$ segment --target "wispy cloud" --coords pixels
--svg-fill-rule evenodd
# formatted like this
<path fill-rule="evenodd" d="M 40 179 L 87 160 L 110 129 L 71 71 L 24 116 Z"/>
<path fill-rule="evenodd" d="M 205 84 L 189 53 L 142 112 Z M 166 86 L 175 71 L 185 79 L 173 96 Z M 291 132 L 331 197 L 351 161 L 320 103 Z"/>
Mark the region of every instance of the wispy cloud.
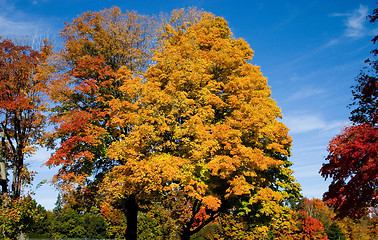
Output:
<path fill-rule="evenodd" d="M 369 13 L 369 11 L 368 7 L 361 5 L 356 9 L 351 12 L 347 13 L 334 13 L 330 15 L 333 17 L 341 17 L 345 18 L 345 26 L 346 28 L 344 34 L 347 37 L 360 37 L 371 34 L 371 30 L 370 30 L 365 26 L 367 22 L 368 22 L 366 18 Z"/>
<path fill-rule="evenodd" d="M 288 101 L 292 101 L 305 99 L 316 96 L 323 95 L 327 92 L 324 89 L 318 88 L 311 86 L 305 86 L 294 93 L 286 99 Z"/>
<path fill-rule="evenodd" d="M 318 115 L 306 114 L 298 114 L 294 115 L 290 115 L 284 116 L 283 120 L 285 124 L 290 130 L 292 134 L 304 133 L 312 131 L 321 131 L 338 130 L 338 131 L 344 126 L 349 124 L 349 122 L 347 121 L 327 121 L 322 117 Z"/>
<path fill-rule="evenodd" d="M 321 168 L 322 164 L 320 161 L 319 163 L 315 164 L 308 165 L 308 164 L 305 166 L 300 166 L 294 165 L 291 169 L 295 172 L 294 175 L 297 178 L 304 178 L 315 177 L 319 176 L 319 169 Z"/>
<path fill-rule="evenodd" d="M 368 8 L 362 5 L 360 5 L 359 9 L 356 9 L 347 19 L 346 24 L 347 28 L 346 31 L 346 35 L 350 37 L 359 37 L 365 35 L 367 30 L 364 25 L 366 21 L 366 17 L 368 14 Z"/>
<path fill-rule="evenodd" d="M 47 19 L 39 16 L 31 16 L 20 10 L 15 8 L 12 2 L 7 0 L 0 0 L 0 35 L 7 37 L 15 37 L 26 36 L 47 35 L 52 30 L 51 19 Z"/>
<path fill-rule="evenodd" d="M 29 22 L 16 21 L 0 16 L 0 30 L 1 34 L 6 36 L 21 35 L 27 35 L 34 34 L 35 31 L 37 31 L 37 24 Z"/>

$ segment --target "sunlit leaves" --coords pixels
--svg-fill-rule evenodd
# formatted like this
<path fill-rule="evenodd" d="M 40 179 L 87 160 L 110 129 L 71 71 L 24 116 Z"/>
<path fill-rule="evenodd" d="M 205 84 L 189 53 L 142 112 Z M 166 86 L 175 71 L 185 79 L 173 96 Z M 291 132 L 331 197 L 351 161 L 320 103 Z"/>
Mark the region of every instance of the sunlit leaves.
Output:
<path fill-rule="evenodd" d="M 252 65 L 248 62 L 252 59 L 253 52 L 244 40 L 233 38 L 225 20 L 204 13 L 199 21 L 181 27 L 165 25 L 168 36 L 162 38 L 161 44 L 153 58 L 156 64 L 149 68 L 145 75 L 146 81 L 139 87 L 129 87 L 125 84 L 122 90 L 127 96 L 132 89 L 141 95 L 130 103 L 114 100 L 112 104 L 115 118 L 112 122 L 120 129 L 124 129 L 121 140 L 113 143 L 108 155 L 123 162 L 121 166 L 114 168 L 123 171 L 115 171 L 107 176 L 113 182 L 110 188 L 125 195 L 132 194 L 147 197 L 149 193 L 172 194 L 170 186 L 173 182 L 176 190 L 187 196 L 183 200 L 189 204 L 192 216 L 188 218 L 183 227 L 182 236 L 197 232 L 222 212 L 227 212 L 233 207 L 239 208 L 236 198 L 241 198 L 251 202 L 243 211 L 250 212 L 258 206 L 260 211 L 272 218 L 284 210 L 282 205 L 283 199 L 296 195 L 285 193 L 289 189 L 294 192 L 299 189 L 287 168 L 291 165 L 286 159 L 289 154 L 291 138 L 287 136 L 287 128 L 276 120 L 280 115 L 280 111 L 270 96 L 270 90 L 258 67 Z M 154 174 L 162 165 L 156 166 L 156 159 L 166 156 L 165 160 L 173 170 L 167 169 L 170 179 L 164 173 Z M 123 179 L 128 184 L 120 184 L 117 179 Z M 258 200 L 268 194 L 273 198 Z M 166 188 L 160 187 L 165 182 Z M 174 165 L 172 161 L 181 162 Z M 262 193 L 269 190 L 271 194 Z"/>
<path fill-rule="evenodd" d="M 152 31 L 150 19 L 132 12 L 122 14 L 118 7 L 98 12 L 86 12 L 67 25 L 61 34 L 65 41 L 65 48 L 60 53 L 66 68 L 57 80 L 60 89 L 51 91 L 51 97 L 57 104 L 52 120 L 57 126 L 50 139 L 60 139 L 58 147 L 47 164 L 61 166 L 56 179 L 62 188 L 68 192 L 88 194 L 99 189 L 97 197 L 102 200 L 102 212 L 113 224 L 125 214 L 129 216 L 139 210 L 148 211 L 154 203 L 161 203 L 167 211 L 167 216 L 180 219 L 175 221 L 183 239 L 198 232 L 205 226 L 215 220 L 221 213 L 243 215 L 255 224 L 268 222 L 286 214 L 287 209 L 283 205 L 284 200 L 298 197 L 299 186 L 294 183 L 289 160 L 291 141 L 287 128 L 277 120 L 281 115 L 280 110 L 270 96 L 271 92 L 259 68 L 250 63 L 254 52 L 244 40 L 234 38 L 226 21 L 220 17 L 194 10 L 180 10 L 172 12 L 171 19 L 164 22 L 159 30 L 153 58 L 149 59 Z M 132 226 L 134 220 L 128 218 L 128 225 Z M 259 231 L 264 231 L 268 228 L 263 225 Z M 147 62 L 153 64 L 147 68 Z"/>
<path fill-rule="evenodd" d="M 54 103 L 52 122 L 57 128 L 45 138 L 52 148 L 56 146 L 56 150 L 47 163 L 50 166 L 61 166 L 58 173 L 54 178 L 61 188 L 72 191 L 77 187 L 89 185 L 94 181 L 103 177 L 104 173 L 112 169 L 116 162 L 107 157 L 108 149 L 112 141 L 116 140 L 125 128 L 118 128 L 122 124 L 117 122 L 127 114 L 121 114 L 116 108 L 135 110 L 133 102 L 139 95 L 136 83 L 142 80 L 132 75 L 141 75 L 149 60 L 151 44 L 153 21 L 148 17 L 132 12 L 122 13 L 119 8 L 114 7 L 97 12 L 87 12 L 79 16 L 71 23 L 67 23 L 60 36 L 64 39 L 64 49 L 57 53 L 57 58 L 62 66 L 60 73 L 52 83 L 50 94 L 51 99 Z M 111 108 L 115 110 L 111 113 Z"/>
<path fill-rule="evenodd" d="M 16 239 L 23 232 L 29 230 L 32 224 L 41 221 L 42 217 L 41 213 L 38 210 L 36 202 L 29 196 L 25 196 L 18 198 L 20 199 L 13 200 L 7 196 L 2 197 L 2 201 L 0 207 L 0 229 L 3 237 L 11 239 Z"/>
<path fill-rule="evenodd" d="M 36 145 L 41 144 L 41 137 L 44 132 L 44 128 L 46 124 L 46 117 L 44 113 L 46 109 L 45 96 L 47 89 L 47 85 L 50 74 L 54 71 L 54 67 L 48 65 L 47 60 L 53 51 L 51 45 L 46 40 L 40 51 L 33 50 L 28 46 L 23 46 L 17 45 L 7 39 L 0 42 L 0 131 L 4 133 L 1 139 L 1 153 L 2 157 L 1 161 L 7 162 L 8 166 L 13 168 L 12 176 L 13 174 L 11 195 L 13 199 L 17 199 L 21 194 L 22 179 L 28 179 L 22 176 L 27 176 L 24 160 L 25 156 L 33 154 L 35 150 Z"/>

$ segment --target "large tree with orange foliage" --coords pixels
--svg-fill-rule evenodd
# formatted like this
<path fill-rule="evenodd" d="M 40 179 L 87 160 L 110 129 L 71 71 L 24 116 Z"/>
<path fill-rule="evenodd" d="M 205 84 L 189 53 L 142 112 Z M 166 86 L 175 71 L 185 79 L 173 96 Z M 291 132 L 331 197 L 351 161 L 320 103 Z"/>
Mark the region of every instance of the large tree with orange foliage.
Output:
<path fill-rule="evenodd" d="M 242 215 L 256 225 L 267 225 L 285 211 L 284 201 L 298 196 L 299 185 L 294 182 L 289 160 L 291 142 L 286 125 L 276 120 L 281 116 L 280 110 L 270 96 L 271 92 L 259 68 L 250 63 L 253 53 L 250 47 L 244 40 L 233 38 L 226 20 L 204 12 L 195 23 L 183 21 L 178 25 L 166 24 L 160 37 L 159 48 L 152 59 L 156 62 L 145 74 L 146 81 L 141 86 L 137 80 L 131 76 L 127 77 L 125 83 L 120 89 L 128 95 L 133 96 L 134 101 L 111 100 L 112 116 L 110 124 L 129 131 L 123 132 L 119 141 L 113 142 L 108 155 L 121 163 L 108 173 L 103 188 L 103 193 L 114 202 L 125 197 L 133 200 L 136 206 L 152 200 L 162 202 L 170 196 L 175 196 L 170 206 L 174 214 L 180 216 L 181 226 L 181 239 L 187 239 L 222 214 L 233 214 Z"/>
<path fill-rule="evenodd" d="M 29 183 L 31 179 L 31 174 L 27 169 L 25 161 L 25 157 L 34 153 L 36 145 L 40 144 L 40 139 L 43 134 L 45 129 L 46 119 L 44 112 L 46 108 L 44 94 L 46 93 L 48 77 L 50 70 L 47 64 L 47 59 L 51 54 L 51 45 L 45 42 L 40 51 L 33 50 L 28 46 L 17 45 L 11 41 L 3 39 L 0 43 L 0 132 L 2 132 L 0 147 L 0 164 L 2 187 L 2 193 L 8 193 L 14 199 L 18 199 L 21 195 L 21 187 L 23 183 Z M 8 192 L 7 185 L 9 175 L 5 171 L 11 169 L 11 188 Z"/>

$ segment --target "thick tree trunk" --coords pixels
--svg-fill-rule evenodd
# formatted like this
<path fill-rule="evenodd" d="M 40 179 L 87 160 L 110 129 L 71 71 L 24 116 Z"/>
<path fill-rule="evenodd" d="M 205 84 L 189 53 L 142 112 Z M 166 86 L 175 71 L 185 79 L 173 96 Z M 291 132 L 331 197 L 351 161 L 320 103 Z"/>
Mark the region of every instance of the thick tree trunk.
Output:
<path fill-rule="evenodd" d="M 191 229 L 185 228 L 181 234 L 180 235 L 180 239 L 183 240 L 190 240 L 191 233 L 190 230 Z"/>
<path fill-rule="evenodd" d="M 125 236 L 127 240 L 137 240 L 137 222 L 138 210 L 138 206 L 135 197 L 135 195 L 130 195 L 128 199 L 126 200 L 125 204 L 126 216 L 127 222 L 127 226 Z"/>

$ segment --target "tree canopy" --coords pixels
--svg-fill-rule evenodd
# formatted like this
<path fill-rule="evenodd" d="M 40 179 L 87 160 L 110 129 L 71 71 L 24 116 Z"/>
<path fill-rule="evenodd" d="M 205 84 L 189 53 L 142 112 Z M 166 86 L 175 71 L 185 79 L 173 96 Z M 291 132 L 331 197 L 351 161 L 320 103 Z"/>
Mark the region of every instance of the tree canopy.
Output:
<path fill-rule="evenodd" d="M 372 60 L 365 60 L 368 65 L 360 74 L 356 79 L 357 83 L 352 87 L 353 101 L 352 106 L 356 106 L 351 112 L 350 120 L 355 124 L 344 129 L 342 133 L 333 138 L 329 143 L 327 161 L 320 170 L 321 175 L 326 178 L 332 178 L 332 181 L 327 192 L 323 196 L 324 200 L 333 206 L 337 213 L 337 217 L 341 218 L 347 216 L 354 218 L 359 218 L 367 214 L 368 208 L 377 208 L 378 184 L 378 146 L 377 142 L 378 134 L 377 122 L 378 96 L 378 83 L 377 79 L 378 67 L 378 59 Z M 378 10 L 376 8 L 371 16 L 369 16 L 373 24 L 377 18 Z M 372 51 L 373 56 L 376 58 L 378 51 L 377 49 Z M 373 43 L 377 42 L 378 36 L 372 39 Z"/>
<path fill-rule="evenodd" d="M 2 133 L 0 138 L 0 166 L 2 174 L 0 181 L 9 182 L 7 170 L 12 169 L 11 189 L 9 193 L 6 184 L 2 184 L 2 194 L 8 194 L 14 199 L 18 199 L 21 195 L 21 185 L 30 182 L 32 173 L 28 172 L 26 165 L 24 161 L 25 157 L 35 152 L 36 146 L 41 144 L 40 140 L 44 133 L 46 121 L 46 117 L 44 114 L 46 107 L 44 97 L 47 90 L 48 74 L 51 70 L 47 64 L 47 59 L 52 53 L 51 45 L 46 40 L 40 51 L 33 50 L 30 46 L 17 45 L 11 41 L 5 39 L 0 42 L 0 132 Z"/>
<path fill-rule="evenodd" d="M 160 42 L 153 58 L 155 63 L 147 70 L 144 82 L 129 75 L 120 89 L 133 100 L 114 99 L 111 103 L 113 116 L 110 123 L 120 129 L 125 129 L 120 140 L 113 142 L 109 150 L 109 156 L 122 163 L 107 174 L 105 192 L 113 198 L 134 198 L 136 202 L 143 203 L 153 200 L 168 198 L 172 194 L 177 199 L 167 207 L 181 212 L 182 229 L 180 238 L 187 239 L 223 213 L 232 213 L 249 216 L 257 223 L 267 223 L 284 209 L 283 200 L 299 197 L 299 186 L 294 181 L 289 168 L 291 164 L 287 158 L 290 154 L 291 138 L 287 135 L 288 129 L 276 119 L 280 117 L 280 110 L 271 98 L 266 78 L 262 75 L 258 67 L 248 62 L 252 59 L 253 52 L 244 40 L 233 38 L 226 21 L 211 14 L 204 13 L 197 22 L 176 27 L 169 24 L 164 25 Z"/>

